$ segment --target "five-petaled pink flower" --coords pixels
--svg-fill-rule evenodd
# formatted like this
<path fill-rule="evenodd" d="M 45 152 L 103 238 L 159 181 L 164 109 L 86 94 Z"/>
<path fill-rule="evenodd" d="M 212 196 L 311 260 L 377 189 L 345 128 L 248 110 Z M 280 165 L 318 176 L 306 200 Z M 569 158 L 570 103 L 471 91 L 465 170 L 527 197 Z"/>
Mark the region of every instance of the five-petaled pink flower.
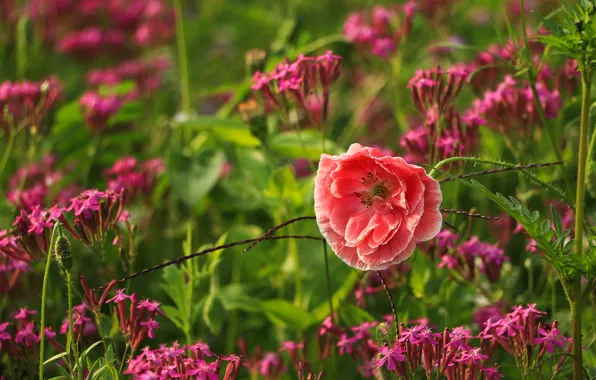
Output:
<path fill-rule="evenodd" d="M 400 157 L 383 156 L 378 150 L 357 144 L 353 144 L 346 153 L 339 156 L 322 155 L 315 181 L 315 213 L 320 230 L 338 257 L 351 266 L 363 270 L 384 270 L 407 259 L 413 251 L 417 242 L 429 240 L 435 237 L 441 229 L 442 217 L 439 209 L 442 198 L 439 183 L 428 175 L 421 167 L 409 164 Z"/>
<path fill-rule="evenodd" d="M 379 358 L 376 363 L 377 367 L 381 367 L 385 366 L 389 371 L 395 371 L 397 367 L 397 362 L 403 362 L 405 359 L 402 349 L 398 346 L 391 348 L 387 345 L 384 345 L 381 349 L 379 354 Z"/>

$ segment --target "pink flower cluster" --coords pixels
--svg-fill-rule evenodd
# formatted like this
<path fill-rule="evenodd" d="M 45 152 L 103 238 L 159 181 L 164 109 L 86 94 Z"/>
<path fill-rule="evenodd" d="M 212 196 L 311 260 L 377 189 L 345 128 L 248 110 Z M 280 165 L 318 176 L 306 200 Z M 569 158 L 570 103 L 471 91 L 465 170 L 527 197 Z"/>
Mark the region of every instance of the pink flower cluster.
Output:
<path fill-rule="evenodd" d="M 399 143 L 405 152 L 404 159 L 409 162 L 416 164 L 424 164 L 430 162 L 432 158 L 431 155 L 435 154 L 437 159 L 443 159 L 458 156 L 466 156 L 474 153 L 478 144 L 478 125 L 482 120 L 462 118 L 456 111 L 450 108 L 444 116 L 442 126 L 439 132 L 434 125 L 428 126 L 418 126 L 408 131 L 400 138 Z"/>
<path fill-rule="evenodd" d="M 60 97 L 62 92 L 62 88 L 55 77 L 51 77 L 39 82 L 32 82 L 28 81 L 16 82 L 5 81 L 0 84 L 0 122 L 0 128 L 13 132 L 20 130 L 27 126 L 41 130 L 43 121 L 48 112 Z"/>
<path fill-rule="evenodd" d="M 150 95 L 159 87 L 161 80 L 160 76 L 170 65 L 170 61 L 165 57 L 161 57 L 147 62 L 134 60 L 123 62 L 116 67 L 110 68 L 93 70 L 87 74 L 87 82 L 94 88 L 98 88 L 102 85 L 112 86 L 125 81 L 131 81 L 135 83 L 135 88 L 125 96 L 129 100 L 133 100 L 138 98 L 142 95 Z"/>
<path fill-rule="evenodd" d="M 6 352 L 10 358 L 15 359 L 18 365 L 34 365 L 29 360 L 37 355 L 40 338 L 40 332 L 31 316 L 37 315 L 37 311 L 25 308 L 21 308 L 11 316 L 14 322 L 7 322 L 0 323 L 0 352 Z M 45 336 L 49 341 L 60 353 L 64 350 L 55 339 L 56 333 L 51 330 L 51 327 L 45 327 Z"/>
<path fill-rule="evenodd" d="M 271 73 L 254 72 L 251 89 L 260 92 L 264 101 L 265 111 L 281 108 L 285 112 L 288 102 L 292 103 L 307 114 L 313 124 L 324 122 L 327 118 L 331 85 L 337 80 L 340 74 L 341 57 L 334 55 L 330 50 L 324 54 L 314 57 L 308 57 L 301 55 L 293 62 L 287 61 L 278 65 Z M 313 109 L 313 103 L 318 103 L 318 109 Z"/>
<path fill-rule="evenodd" d="M 124 191 L 124 196 L 126 203 L 130 202 L 139 196 L 145 196 L 150 194 L 155 186 L 158 176 L 165 171 L 165 164 L 161 158 L 155 158 L 139 163 L 134 157 L 128 156 L 117 160 L 112 167 L 104 171 L 104 176 L 108 182 L 108 189 L 118 193 Z"/>
<path fill-rule="evenodd" d="M 4 254 L 3 250 L 16 246 L 16 242 L 9 236 L 7 230 L 0 230 L 0 250 L 3 254 L 0 255 L 0 294 L 7 294 L 14 289 L 22 275 L 29 270 L 29 264 L 20 260 L 16 260 L 14 257 Z"/>
<path fill-rule="evenodd" d="M 476 118 L 485 120 L 488 127 L 502 133 L 509 133 L 513 131 L 522 135 L 528 135 L 532 130 L 531 126 L 541 126 L 540 116 L 535 101 L 533 91 L 529 84 L 525 83 L 520 87 L 511 75 L 507 75 L 502 83 L 494 90 L 489 90 L 484 93 L 483 97 L 475 100 L 472 107 L 465 116 L 469 118 Z M 536 87 L 540 103 L 545 112 L 546 118 L 550 119 L 555 118 L 562 107 L 562 100 L 558 90 L 549 90 L 543 82 L 537 82 Z"/>
<path fill-rule="evenodd" d="M 245 365 L 253 378 L 257 378 L 260 375 L 267 380 L 279 380 L 287 370 L 280 355 L 275 352 L 267 352 L 263 354 L 260 346 L 256 346 L 252 356 L 249 354 L 247 344 L 241 337 L 238 341 L 238 345 Z M 294 343 L 293 347 L 297 347 L 299 344 Z"/>
<path fill-rule="evenodd" d="M 389 289 L 397 288 L 401 284 L 408 278 L 404 275 L 410 271 L 410 265 L 404 262 L 392 266 L 385 270 L 379 271 L 379 274 L 372 272 L 368 273 L 355 289 L 355 295 L 358 306 L 362 307 L 366 304 L 365 296 L 384 292 L 384 286 L 379 275 L 380 275 Z"/>
<path fill-rule="evenodd" d="M 86 190 L 79 195 L 72 199 L 68 207 L 53 206 L 48 209 L 43 209 L 39 206 L 33 207 L 30 211 L 22 210 L 13 223 L 14 229 L 10 234 L 5 234 L 0 242 L 0 253 L 7 255 L 17 260 L 26 261 L 37 260 L 49 252 L 50 238 L 55 221 L 60 221 L 76 240 L 80 240 L 86 245 L 91 246 L 99 241 L 103 241 L 108 230 L 115 229 L 115 225 L 119 222 L 123 213 L 122 195 L 109 190 L 104 192 L 96 190 Z M 73 212 L 67 220 L 64 214 Z"/>
<path fill-rule="evenodd" d="M 159 45 L 170 42 L 174 34 L 175 15 L 173 9 L 162 0 L 82 0 L 78 1 L 68 0 L 63 1 L 35 0 L 30 3 L 30 14 L 33 20 L 41 27 L 46 41 L 55 45 L 60 51 L 81 59 L 91 60 L 103 53 L 122 55 L 126 54 L 136 46 L 142 47 L 152 45 Z"/>
<path fill-rule="evenodd" d="M 141 354 L 130 360 L 127 368 L 124 373 L 140 380 L 159 379 L 174 379 L 189 380 L 193 379 L 208 380 L 219 380 L 221 361 L 228 361 L 223 380 L 235 380 L 241 367 L 241 357 L 233 355 L 225 357 L 219 357 L 214 361 L 208 361 L 215 356 L 210 350 L 207 344 L 200 342 L 190 345 L 182 346 L 175 341 L 170 347 L 163 345 L 153 350 L 148 347 L 143 348 Z"/>
<path fill-rule="evenodd" d="M 51 191 L 62 179 L 66 173 L 62 170 L 56 169 L 56 158 L 51 155 L 46 155 L 40 163 L 35 163 L 25 166 L 20 167 L 9 180 L 7 194 L 7 198 L 11 203 L 24 209 L 29 210 L 36 206 L 42 206 L 46 204 L 50 195 Z M 61 186 L 53 201 L 60 205 L 66 205 L 73 196 L 79 191 L 79 187 L 75 183 L 67 186 Z"/>
<path fill-rule="evenodd" d="M 156 301 L 144 300 L 138 301 L 136 294 L 129 295 L 125 294 L 123 289 L 118 289 L 114 297 L 106 301 L 106 303 L 114 303 L 120 330 L 126 339 L 133 352 L 136 351 L 142 341 L 147 337 L 154 338 L 154 331 L 159 328 L 159 324 L 154 318 L 158 314 L 165 315 L 159 307 L 160 303 Z"/>
<path fill-rule="evenodd" d="M 424 248 L 431 258 L 441 260 L 437 267 L 452 270 L 458 274 L 460 278 L 472 282 L 477 279 L 480 274 L 484 274 L 490 282 L 494 283 L 499 281 L 503 263 L 509 261 L 509 257 L 505 256 L 503 249 L 496 244 L 488 244 L 480 241 L 477 236 L 473 236 L 468 240 L 460 242 L 457 234 L 448 230 L 442 230 L 428 247 Z"/>
<path fill-rule="evenodd" d="M 558 322 L 546 323 L 538 321 L 546 313 L 536 309 L 536 304 L 529 304 L 525 307 L 519 306 L 514 307 L 512 312 L 495 321 L 488 319 L 485 323 L 485 329 L 479 334 L 482 348 L 490 357 L 497 346 L 501 346 L 505 351 L 516 358 L 517 362 L 522 364 L 526 368 L 531 368 L 541 364 L 541 360 L 545 354 L 553 354 L 557 349 L 569 353 L 571 349 L 571 339 L 562 335 L 558 329 Z M 560 370 L 567 355 L 562 355 L 554 369 L 553 377 Z"/>
<path fill-rule="evenodd" d="M 344 22 L 343 30 L 346 37 L 349 41 L 363 48 L 372 54 L 383 59 L 388 59 L 398 48 L 403 39 L 409 34 L 412 28 L 412 19 L 417 8 L 414 2 L 410 1 L 400 7 L 395 5 L 391 10 L 381 6 L 375 6 L 372 11 L 372 15 L 368 15 L 364 12 L 351 13 Z"/>
<path fill-rule="evenodd" d="M 108 127 L 110 119 L 117 113 L 124 104 L 125 100 L 124 97 L 116 94 L 102 95 L 95 91 L 88 91 L 80 98 L 79 102 L 86 125 L 91 132 L 95 134 L 101 133 Z"/>
<path fill-rule="evenodd" d="M 88 311 L 86 304 L 81 304 L 73 307 L 73 329 L 74 337 L 78 340 L 82 336 L 86 336 L 92 334 L 97 331 L 97 328 L 93 321 L 86 315 L 87 309 Z M 68 334 L 69 326 L 69 321 L 68 317 L 65 317 L 59 330 L 60 334 L 64 335 Z"/>

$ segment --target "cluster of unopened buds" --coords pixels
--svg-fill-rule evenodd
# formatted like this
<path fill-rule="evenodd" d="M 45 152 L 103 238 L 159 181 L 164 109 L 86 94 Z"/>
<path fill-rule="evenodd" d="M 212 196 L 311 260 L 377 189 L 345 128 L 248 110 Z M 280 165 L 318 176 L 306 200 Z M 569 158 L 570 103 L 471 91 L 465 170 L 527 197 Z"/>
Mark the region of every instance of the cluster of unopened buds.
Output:
<path fill-rule="evenodd" d="M 480 274 L 484 274 L 492 284 L 499 281 L 503 264 L 510 259 L 504 254 L 504 250 L 496 244 L 490 244 L 480 241 L 477 236 L 472 236 L 469 240 L 461 241 L 457 233 L 447 230 L 443 230 L 438 234 L 434 240 L 422 247 L 431 258 L 439 261 L 438 268 L 448 268 L 459 279 L 471 282 L 475 282 L 478 278 Z"/>
<path fill-rule="evenodd" d="M 58 2 L 49 2 L 45 0 L 33 0 L 30 5 L 30 14 L 32 19 L 41 26 L 46 41 L 55 45 L 58 50 L 78 58 L 88 60 L 92 59 L 103 53 L 125 55 L 134 46 L 160 45 L 169 42 L 174 34 L 175 17 L 173 8 L 169 6 L 162 0 L 109 0 L 105 1 L 89 0 Z"/>
<path fill-rule="evenodd" d="M 55 77 L 51 77 L 39 82 L 21 81 L 23 82 L 13 82 L 7 81 L 0 83 L 0 129 L 4 129 L 10 133 L 15 133 L 27 127 L 32 128 L 31 132 L 35 132 L 42 127 L 43 120 L 53 106 L 60 97 L 62 92 L 62 88 Z"/>
<path fill-rule="evenodd" d="M 66 205 L 81 189 L 75 184 L 62 186 L 53 199 L 49 199 L 52 191 L 55 186 L 60 183 L 66 173 L 62 170 L 57 169 L 56 164 L 56 158 L 51 155 L 46 155 L 40 163 L 34 163 L 20 167 L 9 180 L 6 196 L 9 201 L 16 206 L 29 210 L 36 206 L 43 206 L 49 201 L 53 200 L 57 205 Z"/>
<path fill-rule="evenodd" d="M 93 70 L 87 74 L 87 81 L 95 90 L 102 85 L 109 86 L 113 86 L 125 81 L 129 81 L 134 82 L 135 86 L 125 97 L 128 100 L 133 100 L 138 98 L 142 95 L 152 94 L 159 86 L 161 82 L 160 76 L 170 65 L 169 59 L 162 57 L 147 62 L 138 60 L 128 61 L 123 62 L 116 67 L 110 68 Z"/>
<path fill-rule="evenodd" d="M 108 182 L 108 189 L 118 193 L 124 191 L 124 199 L 127 204 L 140 196 L 145 196 L 150 195 L 155 186 L 158 176 L 165 171 L 165 164 L 161 158 L 154 158 L 140 163 L 134 157 L 128 156 L 117 160 L 112 167 L 104 171 L 104 176 Z"/>
<path fill-rule="evenodd" d="M 341 58 L 329 51 L 324 54 L 314 57 L 300 56 L 293 62 L 288 61 L 278 64 L 274 70 L 269 73 L 255 72 L 252 81 L 252 89 L 259 92 L 263 98 L 265 111 L 268 112 L 279 108 L 288 117 L 291 103 L 306 114 L 312 125 L 326 121 L 329 107 L 330 86 L 338 79 L 340 72 Z M 317 107 L 312 108 L 315 102 Z"/>
<path fill-rule="evenodd" d="M 60 221 L 66 230 L 76 239 L 81 241 L 88 246 L 92 246 L 96 243 L 103 243 L 107 232 L 117 228 L 116 224 L 121 221 L 123 210 L 122 195 L 109 190 L 104 192 L 96 190 L 86 190 L 72 200 L 68 207 L 53 206 L 47 209 L 36 206 L 29 211 L 22 210 L 13 223 L 14 228 L 10 233 L 6 233 L 0 245 L 0 253 L 26 262 L 38 260 L 49 252 L 50 237 L 55 223 Z M 68 221 L 64 214 L 73 212 L 69 217 L 73 222 Z"/>
<path fill-rule="evenodd" d="M 416 8 L 416 4 L 412 1 L 400 6 L 395 5 L 392 9 L 388 9 L 382 6 L 375 6 L 372 11 L 372 15 L 368 15 L 364 12 L 351 13 L 345 21 L 343 26 L 344 34 L 349 41 L 365 49 L 374 55 L 387 60 L 398 49 L 400 44 L 410 32 L 412 28 L 412 21 Z"/>

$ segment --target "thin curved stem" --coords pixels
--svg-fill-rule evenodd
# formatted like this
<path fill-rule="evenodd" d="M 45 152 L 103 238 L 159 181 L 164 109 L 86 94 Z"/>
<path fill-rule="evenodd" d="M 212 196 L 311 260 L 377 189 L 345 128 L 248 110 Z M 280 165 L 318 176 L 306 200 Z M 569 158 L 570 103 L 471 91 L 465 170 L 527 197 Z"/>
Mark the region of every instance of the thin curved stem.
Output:
<path fill-rule="evenodd" d="M 7 144 L 5 148 L 5 151 L 0 162 L 0 174 L 2 174 L 3 170 L 4 170 L 12 151 L 14 144 L 16 136 L 16 132 L 9 129 L 7 133 L 8 135 L 8 139 Z"/>
<path fill-rule="evenodd" d="M 399 338 L 400 336 L 400 328 L 397 311 L 396 312 L 396 307 L 392 296 L 384 278 L 383 277 L 381 271 L 377 271 L 376 273 L 381 280 L 382 284 L 390 302 L 394 319 L 395 326 L 396 330 L 396 343 Z"/>
<path fill-rule="evenodd" d="M 52 259 L 52 251 L 54 247 L 55 238 L 58 232 L 59 223 L 57 221 L 54 225 L 51 236 L 49 250 L 47 253 L 46 267 L 45 268 L 42 287 L 42 294 L 40 330 L 39 367 L 39 380 L 43 380 L 44 361 L 45 347 L 45 311 L 47 288 L 48 283 L 51 259 Z"/>

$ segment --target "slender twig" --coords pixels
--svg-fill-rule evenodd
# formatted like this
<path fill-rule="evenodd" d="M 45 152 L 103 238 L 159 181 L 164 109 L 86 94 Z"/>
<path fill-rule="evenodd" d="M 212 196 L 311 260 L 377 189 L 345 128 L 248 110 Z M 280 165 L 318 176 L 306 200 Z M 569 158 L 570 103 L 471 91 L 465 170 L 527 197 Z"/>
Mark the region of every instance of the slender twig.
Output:
<path fill-rule="evenodd" d="M 444 220 L 443 221 L 444 224 L 455 232 L 462 237 L 466 236 L 467 235 L 463 233 L 457 229 L 458 228 L 454 226 L 448 222 Z"/>
<path fill-rule="evenodd" d="M 395 304 L 392 296 L 387 285 L 385 280 L 382 275 L 380 271 L 375 272 L 381 280 L 382 284 L 390 302 L 394 319 L 395 326 L 396 332 L 396 343 L 399 338 L 400 334 L 400 327 L 398 319 L 398 317 Z"/>
<path fill-rule="evenodd" d="M 557 165 L 561 165 L 565 163 L 564 161 L 558 161 L 549 163 L 537 164 L 519 165 L 511 167 L 496 169 L 491 169 L 470 173 L 463 174 L 461 175 L 448 178 L 439 181 L 439 183 L 443 183 L 456 180 L 457 179 L 461 179 L 479 176 L 498 173 L 511 171 L 515 171 L 525 169 L 530 169 L 539 168 Z"/>
<path fill-rule="evenodd" d="M 441 212 L 450 213 L 476 218 L 488 220 L 495 220 L 497 221 L 501 219 L 497 218 L 474 213 L 470 213 L 466 211 L 449 209 L 441 208 L 440 210 Z"/>
<path fill-rule="evenodd" d="M 317 218 L 313 216 L 304 216 L 302 217 L 298 217 L 287 221 L 277 226 L 272 228 L 265 233 L 259 238 L 257 239 L 250 245 L 241 252 L 244 254 L 250 250 L 260 242 L 277 231 L 289 225 L 299 221 L 306 220 L 313 220 Z"/>
<path fill-rule="evenodd" d="M 117 280 L 116 283 L 121 283 L 135 278 L 164 268 L 169 266 L 178 264 L 197 257 L 203 256 L 216 251 L 225 249 L 241 245 L 268 240 L 295 239 L 306 239 L 311 240 L 324 241 L 324 239 L 319 237 L 309 236 L 287 235 L 282 236 L 268 236 L 264 238 L 262 237 L 235 242 L 203 250 L 187 256 L 182 256 L 178 258 L 143 270 Z M 97 291 L 101 291 L 108 285 L 104 285 L 93 290 Z"/>

